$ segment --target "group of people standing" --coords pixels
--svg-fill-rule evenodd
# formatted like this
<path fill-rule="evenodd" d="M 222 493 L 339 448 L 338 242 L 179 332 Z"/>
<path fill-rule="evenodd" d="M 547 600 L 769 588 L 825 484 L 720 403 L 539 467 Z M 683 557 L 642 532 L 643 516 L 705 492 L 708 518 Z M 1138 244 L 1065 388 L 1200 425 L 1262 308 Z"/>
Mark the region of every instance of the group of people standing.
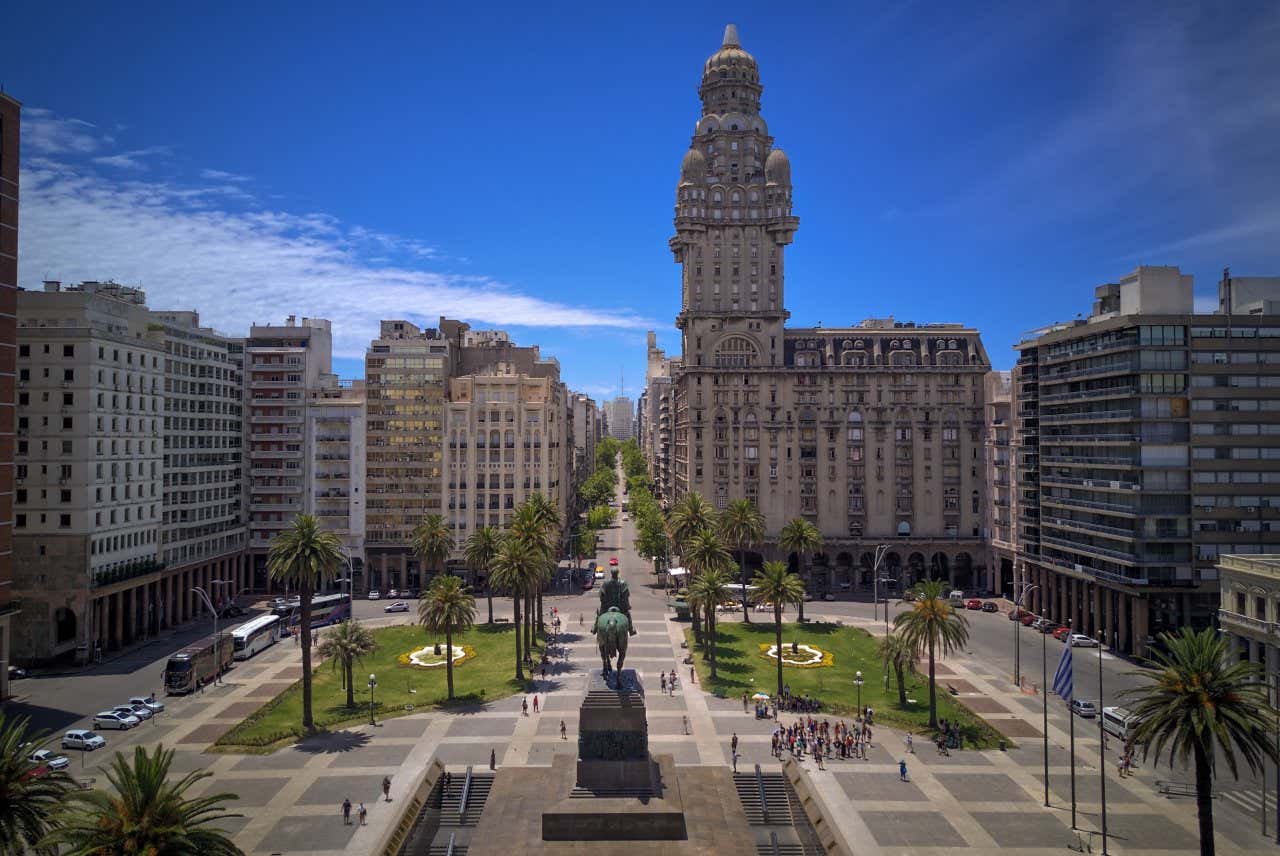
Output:
<path fill-rule="evenodd" d="M 866 759 L 868 750 L 873 748 L 871 722 L 860 714 L 852 725 L 840 720 L 832 724 L 827 718 L 820 721 L 810 717 L 799 719 L 789 725 L 779 725 L 773 733 L 771 743 L 773 755 L 781 760 L 783 751 L 798 759 L 803 759 L 807 752 L 814 758 L 820 769 L 824 769 L 824 760 L 838 757 L 844 759 Z"/>

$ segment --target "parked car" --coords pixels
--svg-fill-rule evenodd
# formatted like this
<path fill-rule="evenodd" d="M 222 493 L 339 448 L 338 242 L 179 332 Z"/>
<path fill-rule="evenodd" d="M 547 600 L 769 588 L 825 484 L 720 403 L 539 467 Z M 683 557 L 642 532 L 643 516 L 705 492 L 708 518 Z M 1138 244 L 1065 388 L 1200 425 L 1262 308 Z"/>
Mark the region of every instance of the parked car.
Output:
<path fill-rule="evenodd" d="M 600 581 L 605 579 L 605 574 L 603 570 L 597 570 L 594 574 L 594 580 Z"/>
<path fill-rule="evenodd" d="M 1040 627 L 1040 632 L 1047 634 L 1055 632 L 1059 629 L 1059 626 L 1050 621 L 1045 621 Z"/>
<path fill-rule="evenodd" d="M 1098 647 L 1098 642 L 1088 635 L 1072 633 L 1069 637 L 1069 643 L 1071 647 Z"/>
<path fill-rule="evenodd" d="M 420 590 L 415 588 L 407 590 L 403 595 L 405 598 L 414 599 L 420 599 Z"/>
<path fill-rule="evenodd" d="M 93 727 L 102 730 L 108 729 L 125 730 L 130 729 L 140 724 L 140 719 L 132 715 L 113 710 L 100 712 L 93 717 Z"/>
<path fill-rule="evenodd" d="M 245 610 L 236 604 L 232 604 L 223 608 L 220 613 L 220 618 L 231 618 L 240 617 L 246 614 Z"/>
<path fill-rule="evenodd" d="M 69 759 L 65 756 L 56 754 L 50 750 L 44 749 L 40 749 L 32 753 L 28 759 L 31 763 L 40 766 L 46 767 L 51 770 L 62 770 L 69 766 Z"/>
<path fill-rule="evenodd" d="M 1030 626 L 1040 619 L 1032 613 L 1027 613 L 1023 614 L 1020 620 L 1024 626 Z"/>
<path fill-rule="evenodd" d="M 74 729 L 66 732 L 61 741 L 61 749 L 77 749 L 91 751 L 102 748 L 106 745 L 106 739 L 88 729 Z"/>
<path fill-rule="evenodd" d="M 409 612 L 409 607 L 404 601 L 397 601 L 384 607 L 384 613 L 392 613 Z"/>
<path fill-rule="evenodd" d="M 988 613 L 995 613 L 999 612 L 999 607 L 994 601 L 986 601 L 982 603 L 981 611 Z"/>
<path fill-rule="evenodd" d="M 823 595 L 823 601 L 835 601 L 835 596 L 829 592 Z"/>
<path fill-rule="evenodd" d="M 14 666 L 8 666 L 8 676 L 10 681 L 25 678 L 29 675 L 26 670 L 22 668 Z"/>
<path fill-rule="evenodd" d="M 368 594 L 368 600 L 381 600 L 381 595 L 379 590 L 370 590 Z"/>
<path fill-rule="evenodd" d="M 129 703 L 135 707 L 140 705 L 145 707 L 155 713 L 163 712 L 166 709 L 164 703 L 156 700 L 154 696 L 150 696 L 144 697 L 138 696 L 129 698 Z"/>
<path fill-rule="evenodd" d="M 973 598 L 975 599 L 970 599 L 965 602 L 965 608 L 969 610 L 978 610 L 982 609 L 983 603 L 980 599 Z"/>
<path fill-rule="evenodd" d="M 610 566 L 618 566 L 619 562 L 617 557 L 611 557 L 609 561 Z"/>
<path fill-rule="evenodd" d="M 394 599 L 400 597 L 400 593 L 397 589 L 391 588 L 393 589 L 389 589 L 386 596 L 390 599 Z"/>
<path fill-rule="evenodd" d="M 144 705 L 122 704 L 113 708 L 114 712 L 137 717 L 140 721 L 150 719 L 155 713 Z"/>
<path fill-rule="evenodd" d="M 1090 701 L 1078 699 L 1073 699 L 1071 703 L 1071 709 L 1074 713 L 1082 718 L 1094 718 L 1097 713 L 1096 706 Z"/>
<path fill-rule="evenodd" d="M 1058 640 L 1061 641 L 1065 640 L 1070 633 L 1069 627 L 1065 626 L 1061 626 L 1053 631 L 1053 637 Z"/>

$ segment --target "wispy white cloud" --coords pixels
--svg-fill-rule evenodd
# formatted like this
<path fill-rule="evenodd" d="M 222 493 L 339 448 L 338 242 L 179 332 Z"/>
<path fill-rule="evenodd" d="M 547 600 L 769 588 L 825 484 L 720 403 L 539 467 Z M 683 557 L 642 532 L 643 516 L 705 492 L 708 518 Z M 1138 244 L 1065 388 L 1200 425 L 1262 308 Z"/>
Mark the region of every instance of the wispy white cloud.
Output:
<path fill-rule="evenodd" d="M 209 169 L 208 168 L 200 170 L 200 177 L 205 179 L 221 181 L 245 182 L 249 181 L 249 177 L 231 172 L 215 169 Z"/>
<path fill-rule="evenodd" d="M 65 154 L 84 155 L 98 150 L 100 142 L 92 124 L 76 119 L 60 118 L 45 108 L 24 108 L 24 116 L 21 128 L 23 148 L 29 152 L 39 155 Z"/>
<path fill-rule="evenodd" d="M 124 169 L 135 170 L 146 170 L 148 166 L 144 159 L 169 153 L 169 148 L 162 146 L 154 146 L 105 156 L 100 156 L 92 158 L 93 163 Z"/>
<path fill-rule="evenodd" d="M 37 115 L 37 144 L 26 138 L 28 156 L 23 163 L 23 226 L 19 260 L 23 287 L 35 287 L 45 278 L 73 281 L 108 278 L 143 287 L 153 308 L 198 308 L 204 321 L 228 332 L 244 332 L 252 322 L 277 321 L 289 313 L 333 319 L 337 356 L 360 357 L 384 318 L 403 318 L 432 325 L 441 314 L 485 325 L 640 330 L 654 323 L 629 309 L 572 305 L 534 294 L 487 276 L 451 271 L 449 258 L 428 242 L 351 225 L 325 212 L 299 213 L 257 206 L 252 183 L 222 170 L 202 170 L 200 181 L 122 179 L 94 165 L 138 169 L 125 163 L 165 152 L 157 147 L 112 155 L 101 154 L 101 139 L 89 124 Z M 545 353 L 554 355 L 555 347 L 543 342 Z"/>

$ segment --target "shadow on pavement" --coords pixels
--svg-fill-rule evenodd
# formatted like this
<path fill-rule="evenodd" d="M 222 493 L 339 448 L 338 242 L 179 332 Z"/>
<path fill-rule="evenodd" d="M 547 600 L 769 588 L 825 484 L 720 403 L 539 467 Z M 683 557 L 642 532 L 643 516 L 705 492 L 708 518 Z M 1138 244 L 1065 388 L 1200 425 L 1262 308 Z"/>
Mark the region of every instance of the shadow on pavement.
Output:
<path fill-rule="evenodd" d="M 83 718 L 84 714 L 77 712 L 26 703 L 11 698 L 3 706 L 4 715 L 11 720 L 22 717 L 29 717 L 31 729 L 57 733 L 70 728 L 78 721 Z"/>
<path fill-rule="evenodd" d="M 348 752 L 364 747 L 370 742 L 370 735 L 355 731 L 345 730 L 341 731 L 325 733 L 303 739 L 292 748 L 296 751 L 312 754 L 334 754 Z"/>

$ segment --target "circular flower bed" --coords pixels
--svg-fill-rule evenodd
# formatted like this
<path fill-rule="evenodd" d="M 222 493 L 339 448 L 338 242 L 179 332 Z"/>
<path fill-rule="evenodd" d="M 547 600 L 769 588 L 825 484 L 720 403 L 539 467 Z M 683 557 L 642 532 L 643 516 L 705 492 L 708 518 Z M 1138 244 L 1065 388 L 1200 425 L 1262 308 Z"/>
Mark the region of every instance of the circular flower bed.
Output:
<path fill-rule="evenodd" d="M 792 647 L 789 643 L 783 645 L 782 659 L 783 665 L 800 668 L 810 668 L 827 667 L 833 665 L 833 654 L 808 644 L 800 643 L 796 645 L 796 650 L 792 651 Z M 759 645 L 761 657 L 773 661 L 778 659 L 776 644 L 762 643 Z"/>
<path fill-rule="evenodd" d="M 425 668 L 437 668 L 446 665 L 446 660 L 442 645 L 440 654 L 435 653 L 436 646 L 432 644 L 417 650 L 400 655 L 398 660 L 401 665 L 415 666 Z M 451 651 L 453 664 L 457 665 L 475 656 L 475 650 L 470 646 L 464 646 L 453 645 Z"/>

